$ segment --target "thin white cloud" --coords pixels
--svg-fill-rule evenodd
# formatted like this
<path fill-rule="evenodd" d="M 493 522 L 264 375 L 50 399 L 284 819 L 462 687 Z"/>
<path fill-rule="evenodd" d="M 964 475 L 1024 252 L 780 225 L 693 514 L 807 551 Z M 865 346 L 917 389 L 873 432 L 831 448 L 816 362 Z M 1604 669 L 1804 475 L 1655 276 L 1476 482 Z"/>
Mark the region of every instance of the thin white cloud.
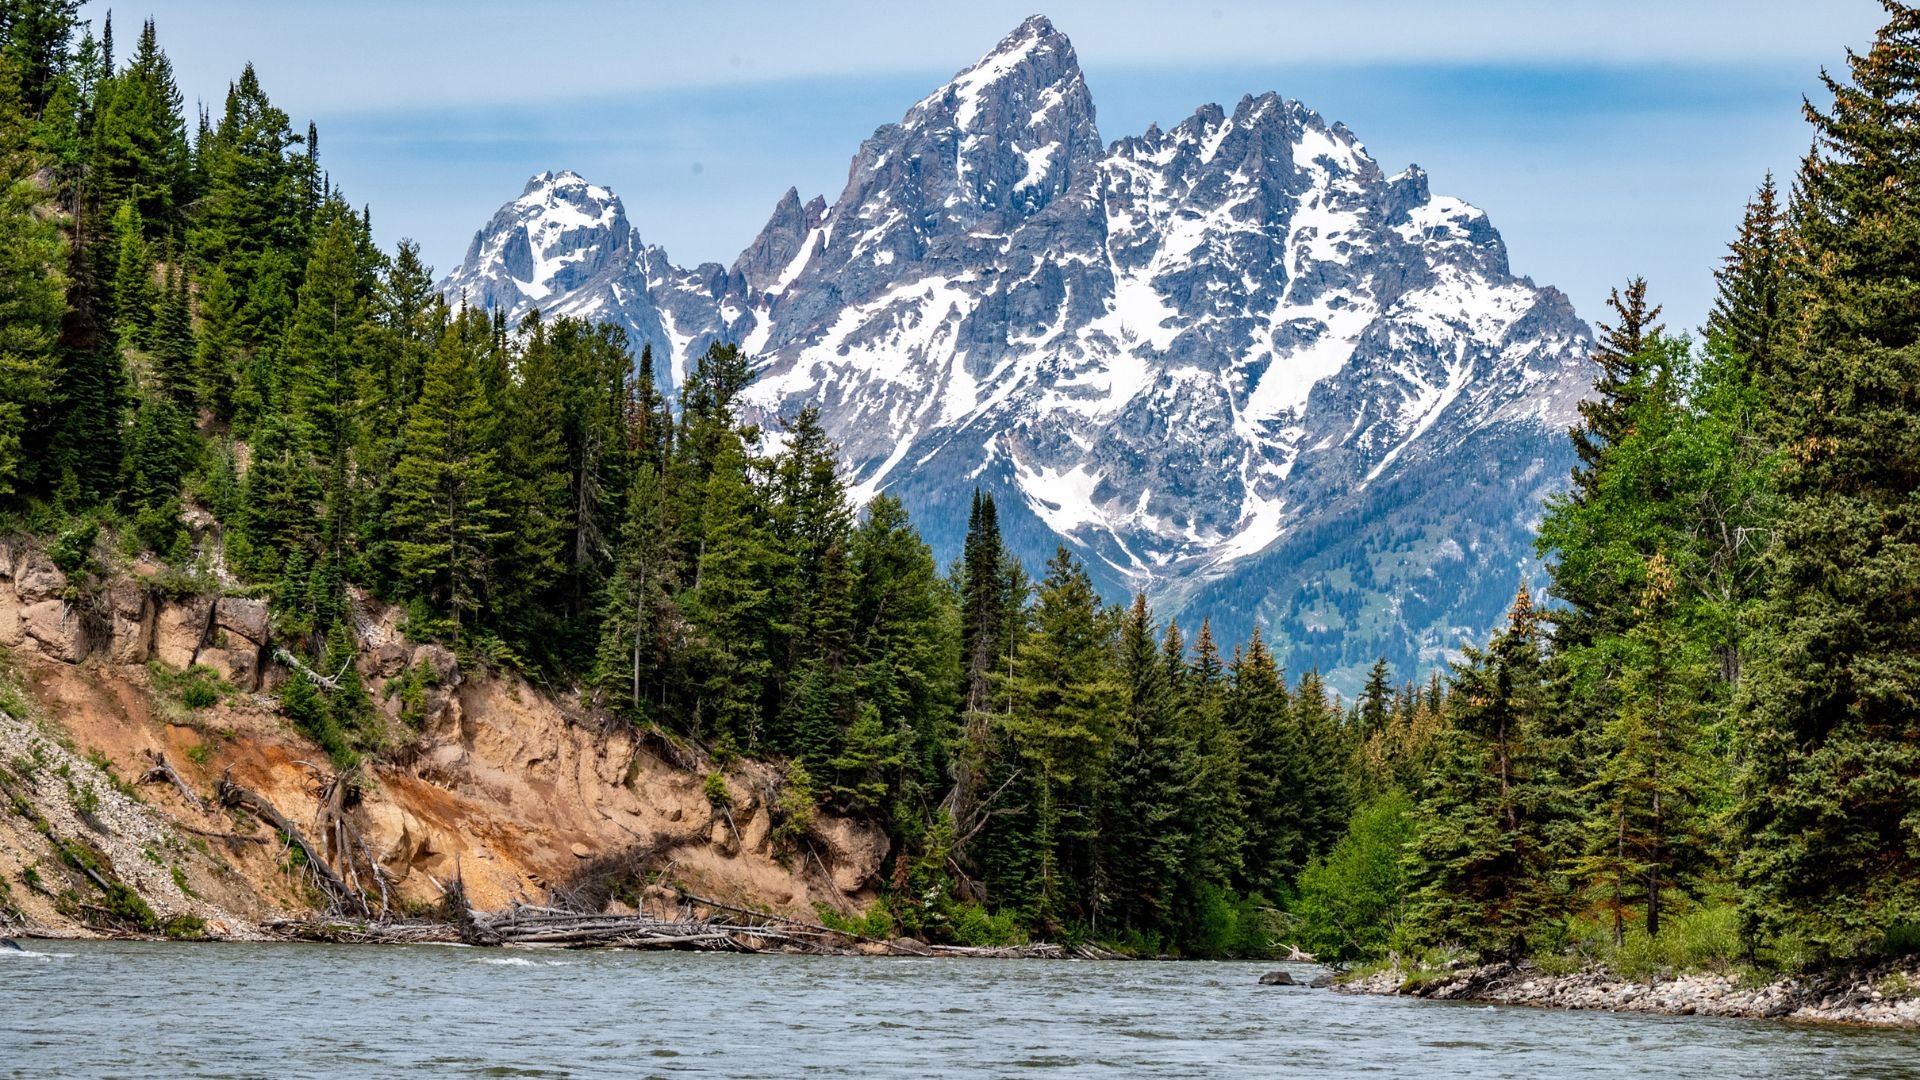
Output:
<path fill-rule="evenodd" d="M 1284 0 L 1272 3 L 1204 2 L 1176 7 L 1133 0 L 985 0 L 927 5 L 855 0 L 806 5 L 787 2 L 629 3 L 347 0 L 331 3 L 260 4 L 255 0 L 148 0 L 189 96 L 215 100 L 243 61 L 254 60 L 274 93 L 333 112 L 407 105 L 558 102 L 590 95 L 872 72 L 948 73 L 966 65 L 1038 6 L 1071 37 L 1087 67 L 1313 63 L 1765 63 L 1832 64 L 1845 44 L 1864 44 L 1882 15 L 1873 0 L 1578 0 Z M 133 35 L 137 10 L 121 5 L 123 52 Z M 96 19 L 112 4 L 93 0 L 83 13 Z"/>

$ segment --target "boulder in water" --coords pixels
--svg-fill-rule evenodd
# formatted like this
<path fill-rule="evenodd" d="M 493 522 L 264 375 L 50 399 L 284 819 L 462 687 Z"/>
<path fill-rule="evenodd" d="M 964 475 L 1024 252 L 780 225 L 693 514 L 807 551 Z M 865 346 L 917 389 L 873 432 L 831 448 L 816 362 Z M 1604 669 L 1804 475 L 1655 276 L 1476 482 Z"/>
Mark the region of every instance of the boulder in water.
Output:
<path fill-rule="evenodd" d="M 1259 980 L 1259 984 L 1265 986 L 1295 986 L 1299 985 L 1290 972 L 1283 970 L 1275 970 L 1262 975 Z"/>
<path fill-rule="evenodd" d="M 1311 988 L 1321 989 L 1322 988 L 1330 988 L 1334 982 L 1334 977 L 1330 974 L 1323 973 L 1315 976 L 1306 984 Z"/>

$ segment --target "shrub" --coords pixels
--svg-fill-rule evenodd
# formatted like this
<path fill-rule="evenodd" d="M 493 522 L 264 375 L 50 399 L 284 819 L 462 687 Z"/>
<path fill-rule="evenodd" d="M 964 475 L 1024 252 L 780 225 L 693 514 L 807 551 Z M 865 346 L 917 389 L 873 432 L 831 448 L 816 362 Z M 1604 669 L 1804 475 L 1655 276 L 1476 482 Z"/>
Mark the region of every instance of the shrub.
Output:
<path fill-rule="evenodd" d="M 187 709 L 195 711 L 210 707 L 219 701 L 219 692 L 205 682 L 193 682 L 182 689 L 181 702 Z"/>
<path fill-rule="evenodd" d="M 188 915 L 177 915 L 167 919 L 161 926 L 161 931 L 167 938 L 175 940 L 206 940 L 206 922 L 198 916 Z"/>
<path fill-rule="evenodd" d="M 1730 902 L 1706 902 L 1686 911 L 1676 912 L 1663 917 L 1661 933 L 1656 937 L 1648 935 L 1642 925 L 1629 926 L 1620 945 L 1615 946 L 1608 937 L 1603 942 L 1595 951 L 1596 958 L 1617 975 L 1638 979 L 1671 973 L 1707 969 L 1728 969 L 1739 963 L 1746 952 L 1741 932 L 1738 907 Z"/>
<path fill-rule="evenodd" d="M 896 922 L 886 903 L 882 901 L 875 903 L 858 916 L 844 916 L 823 902 L 815 906 L 822 925 L 836 930 L 869 938 L 884 939 L 894 937 L 896 928 Z"/>
<path fill-rule="evenodd" d="M 1267 930 L 1267 921 L 1253 900 L 1221 887 L 1209 885 L 1201 889 L 1191 937 L 1187 948 L 1196 955 L 1213 958 L 1265 955 L 1273 949 L 1273 942 Z"/>
<path fill-rule="evenodd" d="M 770 837 L 777 848 L 787 850 L 810 830 L 819 799 L 811 775 L 803 763 L 796 761 L 788 766 L 783 783 L 772 805 L 773 830 Z"/>
<path fill-rule="evenodd" d="M 1029 938 L 1014 912 L 993 913 L 977 903 L 963 902 L 954 904 L 950 923 L 952 937 L 957 944 L 975 947 L 1001 947 L 1025 944 Z"/>
<path fill-rule="evenodd" d="M 1398 923 L 1404 899 L 1405 885 L 1400 853 L 1411 835 L 1411 802 L 1405 794 L 1393 790 L 1379 797 L 1356 812 L 1346 833 L 1325 856 L 1314 859 L 1301 873 L 1293 912 L 1298 919 L 1299 945 L 1325 962 L 1339 964 L 1384 957 Z"/>
<path fill-rule="evenodd" d="M 48 549 L 48 555 L 59 569 L 71 580 L 81 576 L 92 567 L 92 552 L 100 531 L 99 522 L 88 520 L 75 525 L 59 533 Z"/>

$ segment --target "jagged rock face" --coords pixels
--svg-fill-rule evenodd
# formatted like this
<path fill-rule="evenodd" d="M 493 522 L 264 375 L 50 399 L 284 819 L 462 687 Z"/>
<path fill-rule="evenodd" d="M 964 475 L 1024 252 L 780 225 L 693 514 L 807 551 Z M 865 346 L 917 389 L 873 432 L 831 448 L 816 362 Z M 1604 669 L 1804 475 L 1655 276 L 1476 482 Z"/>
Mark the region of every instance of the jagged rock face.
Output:
<path fill-rule="evenodd" d="M 957 551 L 973 486 L 995 492 L 1010 541 L 1033 564 L 1066 542 L 1113 596 L 1144 588 L 1168 611 L 1190 608 L 1236 638 L 1261 625 L 1293 668 L 1318 665 L 1346 686 L 1379 654 L 1409 671 L 1431 664 L 1494 624 L 1519 579 L 1538 572 L 1529 552 L 1539 496 L 1563 480 L 1589 334 L 1562 294 L 1511 274 L 1503 242 L 1482 211 L 1432 192 L 1418 168 L 1387 177 L 1349 130 L 1273 93 L 1200 109 L 1180 125 L 1103 145 L 1071 43 L 1039 16 L 859 147 L 840 198 L 803 204 L 793 190 L 730 271 L 669 272 L 635 254 L 655 310 L 673 309 L 660 337 L 636 319 L 629 332 L 675 351 L 676 371 L 711 339 L 737 339 L 761 364 L 747 404 L 764 417 L 818 403 L 861 495 L 887 489 L 904 499 L 937 552 Z M 558 297 L 559 309 L 608 317 L 613 281 L 599 276 Z M 449 284 L 502 274 L 492 225 Z M 629 270 L 623 294 L 639 297 L 641 277 Z"/>
<path fill-rule="evenodd" d="M 650 346 L 659 360 L 656 372 L 664 388 L 671 392 L 684 376 L 684 359 L 703 351 L 713 341 L 735 337 L 721 321 L 720 302 L 738 288 L 739 282 L 712 263 L 688 272 L 673 266 L 661 250 L 644 245 L 615 194 L 569 171 L 539 173 L 530 179 L 520 197 L 502 207 L 472 240 L 463 263 L 438 286 L 450 300 L 504 313 L 515 321 L 536 308 L 549 317 L 569 315 L 623 327 L 636 354 Z"/>

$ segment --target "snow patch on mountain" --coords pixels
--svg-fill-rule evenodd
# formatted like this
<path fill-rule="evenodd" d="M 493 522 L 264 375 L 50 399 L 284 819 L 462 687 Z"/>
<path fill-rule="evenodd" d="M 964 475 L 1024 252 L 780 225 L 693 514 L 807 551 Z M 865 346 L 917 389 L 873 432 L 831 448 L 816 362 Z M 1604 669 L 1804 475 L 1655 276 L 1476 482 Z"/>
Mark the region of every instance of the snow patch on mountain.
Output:
<path fill-rule="evenodd" d="M 967 494 L 976 483 L 1003 496 L 1009 539 L 1032 561 L 1064 542 L 1086 559 L 1111 594 L 1145 588 L 1170 606 L 1206 599 L 1233 630 L 1261 622 L 1302 661 L 1337 669 L 1367 650 L 1432 659 L 1497 615 L 1475 575 L 1527 573 L 1533 501 L 1564 467 L 1564 432 L 1587 385 L 1581 359 L 1591 339 L 1562 294 L 1511 274 L 1503 242 L 1482 210 L 1433 193 L 1418 166 L 1388 177 L 1350 130 L 1274 93 L 1201 108 L 1175 127 L 1103 143 L 1071 42 L 1039 15 L 859 146 L 838 197 L 805 202 L 790 188 L 734 265 L 681 269 L 639 238 L 614 194 L 571 173 L 541 173 L 481 231 L 443 290 L 517 318 L 532 308 L 612 319 L 655 355 L 670 390 L 712 341 L 739 341 L 759 366 L 744 406 L 762 420 L 817 404 L 861 498 L 886 489 L 903 498 L 943 558 L 957 548 Z"/>

